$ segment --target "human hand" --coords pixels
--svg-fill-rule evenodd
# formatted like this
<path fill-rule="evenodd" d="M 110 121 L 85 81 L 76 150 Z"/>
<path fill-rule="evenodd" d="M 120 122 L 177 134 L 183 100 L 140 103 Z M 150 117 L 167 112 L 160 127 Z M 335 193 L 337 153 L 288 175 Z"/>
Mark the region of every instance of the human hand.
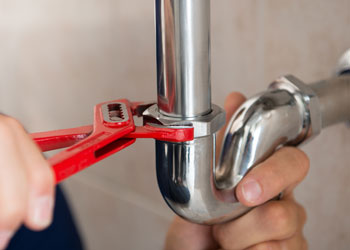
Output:
<path fill-rule="evenodd" d="M 304 238 L 302 230 L 306 220 L 306 214 L 304 208 L 295 201 L 293 194 L 293 190 L 305 177 L 309 168 L 309 161 L 306 155 L 298 149 L 291 147 L 283 147 L 277 151 L 270 157 L 250 171 L 242 180 L 238 185 L 236 189 L 236 195 L 239 201 L 246 206 L 253 207 L 260 205 L 238 219 L 225 223 L 212 226 L 205 226 L 191 223 L 178 217 L 175 218 L 168 232 L 165 247 L 166 250 L 175 250 L 179 249 L 194 250 L 214 249 L 237 250 L 249 249 L 250 250 L 276 249 L 295 250 L 302 250 L 307 249 L 307 243 Z M 240 93 L 231 93 L 227 98 L 225 102 L 225 108 L 228 120 L 239 106 L 244 102 L 245 98 Z M 224 129 L 218 134 L 218 145 L 220 145 L 224 134 Z M 281 200 L 270 200 L 278 195 L 282 190 L 284 194 Z"/>
<path fill-rule="evenodd" d="M 33 230 L 41 230 L 47 227 L 51 223 L 54 198 L 54 175 L 47 161 L 45 160 L 38 147 L 26 132 L 20 123 L 16 120 L 8 116 L 0 115 L 0 217 L 0 249 L 4 249 L 7 245 L 12 236 L 23 223 L 29 228 Z"/>

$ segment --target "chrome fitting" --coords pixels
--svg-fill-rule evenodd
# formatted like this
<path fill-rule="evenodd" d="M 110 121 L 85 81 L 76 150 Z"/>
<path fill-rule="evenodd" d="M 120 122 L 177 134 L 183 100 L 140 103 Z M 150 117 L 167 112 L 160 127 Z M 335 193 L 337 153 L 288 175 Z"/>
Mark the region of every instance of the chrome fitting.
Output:
<path fill-rule="evenodd" d="M 285 90 L 292 94 L 298 104 L 300 108 L 304 118 L 302 126 L 302 130 L 295 142 L 290 143 L 296 145 L 302 141 L 306 139 L 317 135 L 321 132 L 322 126 L 322 121 L 321 116 L 320 105 L 319 100 L 315 92 L 311 87 L 304 83 L 300 80 L 292 75 L 286 75 L 288 76 L 283 76 L 275 80 L 269 87 L 269 89 L 274 90 L 280 89 L 281 90 Z"/>
<path fill-rule="evenodd" d="M 222 128 L 225 123 L 225 111 L 217 105 L 212 105 L 212 110 L 209 114 L 192 118 L 187 118 L 184 120 L 179 117 L 173 117 L 167 116 L 159 112 L 158 105 L 156 104 L 150 107 L 144 111 L 143 116 L 144 120 L 149 122 L 156 123 L 166 126 L 190 126 L 194 127 L 194 138 L 197 138 L 214 135 L 220 128 Z"/>

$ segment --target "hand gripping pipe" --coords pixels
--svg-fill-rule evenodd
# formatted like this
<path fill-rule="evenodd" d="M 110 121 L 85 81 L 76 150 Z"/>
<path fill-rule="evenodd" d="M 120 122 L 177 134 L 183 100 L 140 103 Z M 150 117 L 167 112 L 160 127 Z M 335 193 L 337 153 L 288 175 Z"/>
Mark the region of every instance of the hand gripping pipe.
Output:
<path fill-rule="evenodd" d="M 160 190 L 169 207 L 178 215 L 193 222 L 205 224 L 213 224 L 231 220 L 247 212 L 250 209 L 240 204 L 234 196 L 235 187 L 250 169 L 268 157 L 277 148 L 283 145 L 296 145 L 318 134 L 324 127 L 350 119 L 350 76 L 345 74 L 350 70 L 350 51 L 343 58 L 338 71 L 344 75 L 309 85 L 303 83 L 293 76 L 287 76 L 277 79 L 268 90 L 249 99 L 241 106 L 232 118 L 226 131 L 218 165 L 215 167 L 215 134 L 224 124 L 225 116 L 222 109 L 211 103 L 210 74 L 210 0 L 156 0 L 157 69 L 158 77 L 157 83 L 158 103 L 145 111 L 144 117 L 157 123 L 174 126 L 191 124 L 194 128 L 195 140 L 188 142 L 176 143 L 172 142 L 156 141 L 156 163 L 157 177 Z"/>

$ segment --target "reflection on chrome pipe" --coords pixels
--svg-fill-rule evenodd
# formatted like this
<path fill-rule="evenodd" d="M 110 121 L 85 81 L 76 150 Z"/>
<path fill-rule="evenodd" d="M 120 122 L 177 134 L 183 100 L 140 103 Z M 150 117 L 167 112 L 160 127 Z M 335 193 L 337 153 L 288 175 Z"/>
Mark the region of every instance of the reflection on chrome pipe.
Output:
<path fill-rule="evenodd" d="M 158 79 L 157 89 L 158 93 L 158 105 L 161 112 L 169 116 L 192 117 L 198 116 L 209 113 L 211 109 L 210 66 L 210 0 L 156 0 L 157 69 Z"/>

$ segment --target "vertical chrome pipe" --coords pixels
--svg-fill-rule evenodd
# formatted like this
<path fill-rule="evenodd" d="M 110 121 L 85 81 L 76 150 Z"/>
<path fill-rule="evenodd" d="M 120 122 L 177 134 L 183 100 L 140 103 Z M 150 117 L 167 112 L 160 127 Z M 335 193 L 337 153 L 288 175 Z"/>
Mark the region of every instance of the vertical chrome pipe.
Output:
<path fill-rule="evenodd" d="M 158 184 L 165 201 L 174 212 L 188 220 L 199 223 L 211 224 L 232 218 L 238 213 L 243 213 L 236 205 L 225 201 L 216 188 L 213 174 L 215 161 L 215 134 L 224 123 L 225 117 L 224 112 L 218 107 L 211 104 L 210 71 L 210 0 L 156 0 L 157 67 L 158 72 L 158 114 L 153 114 L 153 118 L 183 123 L 190 123 L 194 126 L 195 138 L 192 142 L 176 143 L 160 141 L 156 141 L 156 163 Z"/>
<path fill-rule="evenodd" d="M 157 89 L 158 93 L 158 105 L 160 112 L 169 116 L 186 118 L 204 115 L 211 111 L 210 65 L 210 0 L 156 0 L 157 69 L 158 79 Z"/>

